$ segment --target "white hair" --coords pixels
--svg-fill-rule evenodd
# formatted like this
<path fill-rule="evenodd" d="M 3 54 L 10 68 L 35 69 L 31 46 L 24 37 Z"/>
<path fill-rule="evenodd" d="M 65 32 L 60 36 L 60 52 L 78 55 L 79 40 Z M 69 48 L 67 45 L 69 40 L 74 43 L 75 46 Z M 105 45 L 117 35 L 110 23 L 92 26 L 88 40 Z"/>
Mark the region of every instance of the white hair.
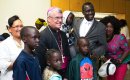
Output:
<path fill-rule="evenodd" d="M 56 7 L 52 7 L 48 9 L 47 13 L 47 17 L 48 17 L 52 14 L 51 13 L 55 11 L 55 12 L 62 13 L 62 10 L 60 8 Z"/>

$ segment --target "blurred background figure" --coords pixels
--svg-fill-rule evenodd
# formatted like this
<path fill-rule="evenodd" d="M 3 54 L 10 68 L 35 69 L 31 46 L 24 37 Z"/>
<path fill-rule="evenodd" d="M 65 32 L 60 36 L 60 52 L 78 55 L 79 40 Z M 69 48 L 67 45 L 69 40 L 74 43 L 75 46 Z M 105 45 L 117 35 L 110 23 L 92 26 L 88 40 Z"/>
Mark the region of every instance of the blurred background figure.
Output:
<path fill-rule="evenodd" d="M 4 38 L 1 34 L 0 37 L 0 42 L 4 40 Z"/>
<path fill-rule="evenodd" d="M 121 19 L 120 21 L 121 29 L 120 33 L 125 35 L 126 38 L 129 42 L 130 36 L 129 35 L 129 31 L 126 20 L 125 19 Z"/>
<path fill-rule="evenodd" d="M 10 35 L 7 33 L 3 33 L 2 35 L 4 38 L 5 39 L 9 37 Z"/>
<path fill-rule="evenodd" d="M 10 36 L 8 33 L 4 33 L 0 35 L 0 42 L 4 40 Z"/>
<path fill-rule="evenodd" d="M 73 57 L 77 54 L 76 53 L 74 45 L 75 38 L 73 34 L 73 22 L 75 17 L 73 13 L 70 11 L 67 10 L 63 12 L 63 24 L 61 28 L 62 31 L 65 32 L 68 40 L 70 52 L 71 57 Z"/>
<path fill-rule="evenodd" d="M 47 23 L 44 19 L 38 18 L 35 23 L 36 28 L 40 31 L 38 32 L 40 32 L 45 29 L 45 28 L 47 25 Z"/>

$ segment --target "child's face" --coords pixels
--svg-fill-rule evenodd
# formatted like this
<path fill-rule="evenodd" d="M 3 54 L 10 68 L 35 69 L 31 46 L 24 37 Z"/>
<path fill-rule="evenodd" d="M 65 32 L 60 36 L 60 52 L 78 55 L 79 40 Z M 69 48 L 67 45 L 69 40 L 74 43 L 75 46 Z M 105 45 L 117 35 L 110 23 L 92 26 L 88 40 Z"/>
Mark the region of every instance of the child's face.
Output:
<path fill-rule="evenodd" d="M 55 54 L 49 55 L 51 56 L 49 60 L 50 67 L 51 67 L 56 70 L 60 70 L 61 68 L 62 63 L 62 59 L 61 54 L 57 53 L 53 53 Z"/>
<path fill-rule="evenodd" d="M 89 44 L 88 40 L 82 39 L 81 38 L 79 45 L 78 44 L 79 50 L 83 55 L 86 55 L 89 51 Z"/>
<path fill-rule="evenodd" d="M 29 35 L 25 36 L 26 44 L 31 50 L 35 49 L 38 45 L 39 47 L 39 41 L 40 35 L 37 29 L 29 29 L 28 28 L 27 33 Z"/>

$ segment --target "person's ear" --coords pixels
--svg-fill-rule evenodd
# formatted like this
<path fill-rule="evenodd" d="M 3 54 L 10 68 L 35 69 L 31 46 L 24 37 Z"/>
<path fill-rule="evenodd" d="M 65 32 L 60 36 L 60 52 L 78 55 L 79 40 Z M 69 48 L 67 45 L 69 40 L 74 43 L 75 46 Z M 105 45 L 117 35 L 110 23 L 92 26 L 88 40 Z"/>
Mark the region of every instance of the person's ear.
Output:
<path fill-rule="evenodd" d="M 83 16 L 84 15 L 84 11 L 82 11 Z"/>
<path fill-rule="evenodd" d="M 50 23 L 50 19 L 51 21 L 50 17 L 47 17 L 47 23 Z"/>
<path fill-rule="evenodd" d="M 10 34 L 12 31 L 10 27 L 9 26 L 7 29 L 9 32 Z"/>
<path fill-rule="evenodd" d="M 26 43 L 27 41 L 27 40 L 24 36 L 23 38 L 23 42 Z"/>

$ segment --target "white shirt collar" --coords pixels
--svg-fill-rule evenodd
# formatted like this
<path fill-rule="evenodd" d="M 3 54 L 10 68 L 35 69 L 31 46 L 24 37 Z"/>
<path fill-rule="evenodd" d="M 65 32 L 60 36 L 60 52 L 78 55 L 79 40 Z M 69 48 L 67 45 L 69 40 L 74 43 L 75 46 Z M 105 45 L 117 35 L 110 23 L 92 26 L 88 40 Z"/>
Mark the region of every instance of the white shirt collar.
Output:
<path fill-rule="evenodd" d="M 92 24 L 94 21 L 94 19 L 90 21 L 89 21 L 84 18 L 83 21 L 83 23 L 88 23 Z"/>

